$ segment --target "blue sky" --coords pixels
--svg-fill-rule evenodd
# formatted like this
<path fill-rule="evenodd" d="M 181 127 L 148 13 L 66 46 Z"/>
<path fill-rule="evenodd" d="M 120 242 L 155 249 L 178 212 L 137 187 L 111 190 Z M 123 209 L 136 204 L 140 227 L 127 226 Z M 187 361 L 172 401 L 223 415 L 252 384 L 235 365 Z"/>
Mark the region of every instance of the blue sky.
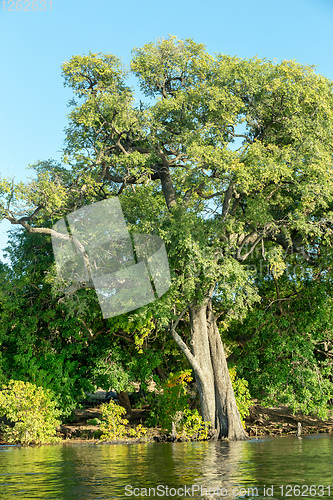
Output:
<path fill-rule="evenodd" d="M 31 10 L 32 3 L 24 0 L 21 4 L 31 11 L 19 10 L 21 1 L 14 2 L 13 11 L 7 10 L 13 4 L 6 0 L 0 4 L 1 77 L 0 82 L 0 173 L 1 177 L 15 177 L 16 181 L 23 180 L 33 174 L 25 167 L 39 160 L 54 158 L 60 158 L 68 112 L 67 103 L 71 96 L 69 89 L 64 88 L 61 73 L 61 64 L 73 55 L 94 52 L 112 53 L 123 59 L 124 63 L 129 63 L 132 49 L 170 34 L 182 38 L 192 38 L 197 42 L 204 43 L 210 53 L 219 52 L 245 58 L 257 55 L 269 59 L 294 59 L 299 62 L 316 65 L 319 73 L 333 80 L 332 34 L 333 18 L 333 0 L 280 0 L 276 2 L 265 0 L 239 0 L 233 4 L 228 0 L 191 1 L 187 0 L 160 2 L 149 0 L 134 1 L 84 0 L 52 0 L 52 9 L 50 3 L 36 0 L 33 7 L 39 10 Z M 0 254 L 6 243 L 9 224 L 4 222 L 0 226 Z"/>

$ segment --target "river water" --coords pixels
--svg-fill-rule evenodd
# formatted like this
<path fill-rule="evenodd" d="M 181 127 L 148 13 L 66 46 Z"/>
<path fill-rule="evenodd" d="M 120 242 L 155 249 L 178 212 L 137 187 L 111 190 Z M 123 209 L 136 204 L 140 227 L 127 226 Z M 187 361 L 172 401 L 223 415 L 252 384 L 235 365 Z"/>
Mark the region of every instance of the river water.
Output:
<path fill-rule="evenodd" d="M 0 499 L 20 498 L 25 500 L 38 499 L 59 499 L 63 500 L 147 498 L 154 499 L 166 498 L 183 499 L 248 499 L 333 498 L 333 435 L 314 435 L 299 439 L 295 437 L 271 438 L 241 442 L 152 443 L 127 445 L 94 445 L 90 444 L 31 447 L 0 446 Z"/>

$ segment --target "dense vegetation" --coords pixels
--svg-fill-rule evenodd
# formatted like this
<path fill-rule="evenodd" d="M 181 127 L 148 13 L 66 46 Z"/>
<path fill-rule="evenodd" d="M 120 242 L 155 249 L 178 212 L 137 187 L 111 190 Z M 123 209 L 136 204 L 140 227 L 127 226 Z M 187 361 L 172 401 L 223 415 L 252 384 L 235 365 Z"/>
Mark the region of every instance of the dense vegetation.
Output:
<path fill-rule="evenodd" d="M 235 364 L 240 378 L 247 381 L 251 395 L 270 404 L 284 402 L 297 409 L 325 414 L 333 396 L 332 278 L 333 136 L 333 83 L 310 68 L 289 60 L 276 63 L 257 59 L 245 60 L 224 55 L 209 56 L 202 44 L 170 38 L 134 50 L 131 71 L 138 79 L 144 102 L 136 102 L 134 91 L 126 84 L 127 71 L 116 56 L 99 54 L 76 56 L 62 65 L 65 82 L 73 91 L 62 165 L 50 160 L 34 164 L 35 181 L 16 185 L 8 179 L 0 181 L 1 216 L 16 225 L 8 250 L 12 265 L 1 265 L 0 326 L 0 380 L 4 385 L 11 379 L 29 381 L 52 390 L 64 414 L 69 413 L 86 391 L 98 386 L 126 392 L 138 381 L 143 388 L 153 376 L 165 383 L 170 373 L 191 368 L 198 390 L 203 421 L 211 422 L 216 435 L 237 439 L 246 439 L 236 402 L 229 369 Z M 90 281 L 79 283 L 66 282 L 57 276 L 50 240 L 55 222 L 80 207 L 118 195 L 130 233 L 158 234 L 165 241 L 172 280 L 170 290 L 160 299 L 131 313 L 104 319 Z"/>

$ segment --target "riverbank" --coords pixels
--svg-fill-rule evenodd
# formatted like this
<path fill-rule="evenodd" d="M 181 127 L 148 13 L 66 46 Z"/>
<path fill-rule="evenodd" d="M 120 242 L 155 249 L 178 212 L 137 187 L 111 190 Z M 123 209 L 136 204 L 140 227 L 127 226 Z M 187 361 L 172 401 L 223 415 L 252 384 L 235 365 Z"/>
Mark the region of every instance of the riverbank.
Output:
<path fill-rule="evenodd" d="M 248 434 L 251 438 L 270 436 L 277 436 L 296 435 L 298 424 L 301 424 L 301 434 L 304 435 L 324 433 L 333 434 L 333 411 L 331 411 L 328 419 L 324 420 L 311 415 L 306 415 L 300 412 L 293 414 L 291 409 L 282 405 L 275 407 L 267 408 L 254 401 L 254 403 L 250 408 L 250 413 L 245 422 L 245 427 Z M 102 443 L 100 440 L 102 433 L 98 425 L 94 425 L 90 420 L 97 419 L 101 420 L 101 411 L 99 406 L 93 408 L 77 409 L 74 413 L 72 420 L 64 423 L 57 429 L 57 436 L 61 439 L 64 444 L 77 443 Z M 131 444 L 141 442 L 160 442 L 173 441 L 176 439 L 164 434 L 161 428 L 154 427 L 152 428 L 146 428 L 146 433 L 140 437 L 126 437 L 113 441 L 113 443 L 122 444 Z M 145 421 L 148 416 L 148 409 L 133 409 L 131 415 L 126 415 L 126 418 L 129 422 L 127 426 L 128 430 L 133 429 L 140 424 L 145 428 Z M 6 445 L 6 441 L 2 440 L 0 434 L 0 445 Z"/>
<path fill-rule="evenodd" d="M 300 412 L 293 414 L 291 409 L 286 406 L 280 405 L 276 407 L 267 408 L 262 406 L 256 402 L 250 409 L 250 414 L 245 420 L 247 432 L 251 437 L 269 435 L 278 435 L 296 434 L 298 422 L 302 427 L 302 434 L 329 433 L 333 433 L 333 411 L 330 412 L 330 416 L 327 420 L 323 420 L 315 416 L 305 414 Z"/>
<path fill-rule="evenodd" d="M 294 415 L 288 407 L 281 405 L 277 407 L 267 408 L 256 402 L 250 409 L 250 415 L 245 419 L 246 430 L 250 437 L 255 437 L 271 435 L 278 436 L 296 434 L 298 422 L 302 427 L 302 434 L 327 433 L 333 433 L 333 412 L 328 420 L 323 420 L 311 415 L 306 415 L 300 412 Z M 58 434 L 66 441 L 98 441 L 101 434 L 98 426 L 89 424 L 86 422 L 92 419 L 101 417 L 101 412 L 99 407 L 82 410 L 76 410 L 73 422 L 63 424 L 60 428 Z M 116 442 L 129 443 L 144 441 L 165 441 L 169 438 L 161 433 L 161 429 L 157 428 L 148 428 L 146 436 L 140 439 L 128 438 Z M 126 417 L 129 421 L 128 425 L 132 428 L 139 424 L 143 425 L 148 414 L 147 410 L 134 409 L 131 415 Z"/>

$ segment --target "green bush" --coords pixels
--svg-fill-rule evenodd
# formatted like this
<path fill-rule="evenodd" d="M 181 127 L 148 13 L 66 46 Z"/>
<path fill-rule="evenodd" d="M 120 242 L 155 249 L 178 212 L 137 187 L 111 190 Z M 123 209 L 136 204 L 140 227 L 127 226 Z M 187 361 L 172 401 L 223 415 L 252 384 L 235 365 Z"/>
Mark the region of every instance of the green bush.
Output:
<path fill-rule="evenodd" d="M 211 422 L 204 422 L 197 409 L 191 410 L 186 408 L 183 413 L 183 418 L 180 422 L 180 431 L 183 437 L 190 439 L 204 440 L 208 439 L 208 435 L 211 424 Z"/>
<path fill-rule="evenodd" d="M 237 405 L 240 415 L 242 422 L 243 427 L 245 427 L 245 421 L 244 423 L 245 418 L 250 414 L 249 409 L 252 404 L 251 397 L 248 387 L 248 383 L 245 379 L 237 377 L 237 371 L 235 367 L 229 369 L 229 373 L 231 380 L 234 392 Z"/>
<path fill-rule="evenodd" d="M 93 419 L 88 419 L 86 423 L 89 425 L 92 425 L 97 426 L 101 424 L 103 422 L 98 418 L 91 418 Z"/>
<path fill-rule="evenodd" d="M 101 422 L 100 428 L 103 433 L 100 439 L 108 441 L 123 437 L 126 432 L 125 426 L 128 424 L 128 420 L 121 418 L 126 412 L 125 408 L 115 403 L 111 400 L 108 404 L 103 404 L 100 408 L 102 412 Z"/>
<path fill-rule="evenodd" d="M 126 409 L 112 401 L 108 404 L 104 404 L 101 406 L 102 416 L 102 422 L 98 419 L 93 419 L 87 423 L 95 421 L 100 423 L 100 429 L 103 433 L 100 437 L 101 440 L 106 440 L 108 441 L 118 439 L 126 436 L 134 438 L 140 438 L 146 434 L 147 430 L 140 424 L 133 428 L 125 428 L 129 421 L 121 417 L 126 413 Z"/>
<path fill-rule="evenodd" d="M 155 426 L 160 425 L 164 431 L 171 432 L 172 424 L 176 419 L 177 421 L 176 415 L 181 413 L 186 409 L 188 409 L 188 395 L 186 391 L 186 386 L 192 379 L 189 369 L 186 371 L 181 371 L 174 374 L 170 373 L 169 377 L 165 382 L 161 384 L 160 391 L 158 394 L 151 395 L 148 399 L 151 408 L 149 417 L 147 422 L 151 426 Z"/>
<path fill-rule="evenodd" d="M 35 444 L 50 443 L 60 441 L 56 436 L 56 427 L 60 425 L 60 421 L 58 419 L 60 412 L 57 408 L 50 391 L 30 383 L 16 380 L 10 380 L 8 384 L 3 386 L 0 392 L 0 418 L 4 417 L 13 425 L 1 424 L 1 430 L 5 441 L 9 443 Z"/>
<path fill-rule="evenodd" d="M 139 438 L 146 435 L 147 433 L 147 429 L 142 426 L 142 424 L 138 424 L 135 428 L 132 428 L 128 430 L 128 434 L 130 437 Z"/>

